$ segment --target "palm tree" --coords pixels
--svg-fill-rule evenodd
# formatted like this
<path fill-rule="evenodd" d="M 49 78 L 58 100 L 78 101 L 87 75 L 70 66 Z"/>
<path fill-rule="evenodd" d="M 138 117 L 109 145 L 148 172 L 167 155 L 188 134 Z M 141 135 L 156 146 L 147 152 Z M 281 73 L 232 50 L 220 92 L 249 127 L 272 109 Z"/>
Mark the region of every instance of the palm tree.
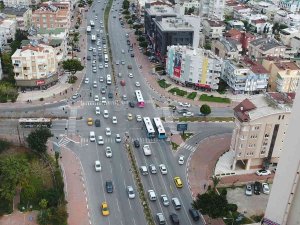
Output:
<path fill-rule="evenodd" d="M 213 190 L 216 191 L 216 188 L 219 183 L 221 179 L 219 177 L 213 176 L 209 178 L 212 180 L 213 184 Z"/>

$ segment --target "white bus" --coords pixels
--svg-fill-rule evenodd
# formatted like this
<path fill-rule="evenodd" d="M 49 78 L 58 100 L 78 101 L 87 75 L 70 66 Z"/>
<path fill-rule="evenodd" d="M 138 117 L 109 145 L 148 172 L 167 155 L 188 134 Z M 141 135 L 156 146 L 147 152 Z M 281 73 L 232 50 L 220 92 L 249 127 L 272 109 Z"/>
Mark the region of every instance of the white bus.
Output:
<path fill-rule="evenodd" d="M 96 41 L 96 35 L 94 34 L 91 35 L 91 40 L 94 41 Z"/>
<path fill-rule="evenodd" d="M 93 20 L 90 20 L 90 24 L 91 28 L 94 28 L 95 26 L 95 24 Z"/>
<path fill-rule="evenodd" d="M 19 121 L 19 125 L 24 128 L 28 128 L 41 127 L 46 127 L 51 128 L 52 126 L 52 122 L 51 118 L 20 118 Z"/>
<path fill-rule="evenodd" d="M 107 64 L 108 60 L 108 54 L 105 54 L 104 56 L 104 60 Z"/>
<path fill-rule="evenodd" d="M 88 34 L 91 33 L 91 26 L 87 26 L 87 30 L 86 30 Z"/>
<path fill-rule="evenodd" d="M 147 137 L 150 138 L 155 138 L 155 131 L 150 118 L 148 117 L 144 117 L 143 120 L 144 124 L 146 128 Z"/>
<path fill-rule="evenodd" d="M 135 94 L 137 101 L 137 103 L 138 107 L 142 108 L 146 105 L 145 104 L 142 94 L 140 90 L 135 90 Z"/>
<path fill-rule="evenodd" d="M 167 137 L 166 134 L 166 133 L 161 120 L 159 117 L 155 117 L 153 118 L 154 126 L 158 134 L 158 138 L 161 139 L 165 139 Z"/>

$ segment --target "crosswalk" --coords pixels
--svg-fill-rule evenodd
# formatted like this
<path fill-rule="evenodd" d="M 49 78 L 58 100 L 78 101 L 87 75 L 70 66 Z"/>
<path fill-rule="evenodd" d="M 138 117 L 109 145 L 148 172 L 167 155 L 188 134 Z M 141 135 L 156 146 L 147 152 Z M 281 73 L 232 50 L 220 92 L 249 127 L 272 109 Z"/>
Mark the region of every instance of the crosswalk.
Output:
<path fill-rule="evenodd" d="M 131 138 L 131 142 L 132 144 L 134 140 L 138 140 L 142 146 L 142 144 L 149 144 L 158 142 L 159 139 L 155 138 L 154 139 L 142 138 Z M 104 142 L 104 144 L 116 143 L 115 142 L 115 138 L 111 137 L 112 138 L 103 138 Z M 81 138 L 81 145 L 83 145 L 87 143 L 91 143 L 90 142 L 89 138 L 87 138 L 83 137 L 85 138 Z M 123 138 L 122 140 L 124 141 L 125 139 Z"/>
<path fill-rule="evenodd" d="M 61 147 L 65 147 L 68 143 L 72 142 L 72 140 L 65 136 L 64 136 L 59 140 L 58 145 Z"/>
<path fill-rule="evenodd" d="M 94 106 L 109 105 L 128 105 L 128 101 L 108 101 L 105 103 L 92 101 L 88 101 L 84 102 L 85 101 L 81 102 L 81 105 L 84 106 Z M 143 102 L 150 104 L 148 103 L 152 103 L 152 101 L 151 100 L 147 100 Z"/>
<path fill-rule="evenodd" d="M 190 151 L 193 152 L 197 149 L 195 148 L 197 147 L 186 144 L 183 144 L 185 145 L 181 146 L 181 149 L 185 149 Z"/>

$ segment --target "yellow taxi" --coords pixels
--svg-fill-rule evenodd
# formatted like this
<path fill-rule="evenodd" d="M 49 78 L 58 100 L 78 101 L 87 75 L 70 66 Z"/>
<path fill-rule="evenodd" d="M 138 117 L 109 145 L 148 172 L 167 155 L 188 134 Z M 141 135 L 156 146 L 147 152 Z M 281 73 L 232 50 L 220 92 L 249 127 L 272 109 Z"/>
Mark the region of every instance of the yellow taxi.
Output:
<path fill-rule="evenodd" d="M 108 216 L 110 214 L 107 202 L 103 201 L 105 202 L 102 202 L 101 207 L 102 215 L 104 216 Z"/>
<path fill-rule="evenodd" d="M 93 119 L 92 118 L 88 118 L 87 120 L 87 124 L 90 126 L 94 125 L 93 124 Z"/>
<path fill-rule="evenodd" d="M 130 122 L 133 118 L 132 114 L 130 113 L 129 112 L 127 117 Z"/>
<path fill-rule="evenodd" d="M 182 188 L 183 186 L 183 184 L 180 177 L 176 176 L 178 177 L 174 177 L 174 181 L 177 188 Z"/>

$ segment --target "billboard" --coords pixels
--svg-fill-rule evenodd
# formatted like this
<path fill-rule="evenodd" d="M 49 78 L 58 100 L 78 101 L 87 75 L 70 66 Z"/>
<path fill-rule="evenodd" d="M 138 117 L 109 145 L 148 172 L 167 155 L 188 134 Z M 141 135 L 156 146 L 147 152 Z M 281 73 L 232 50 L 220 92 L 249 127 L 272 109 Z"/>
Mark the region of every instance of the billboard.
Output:
<path fill-rule="evenodd" d="M 181 72 L 182 55 L 182 54 L 178 52 L 175 53 L 174 68 L 174 76 L 180 78 Z"/>

